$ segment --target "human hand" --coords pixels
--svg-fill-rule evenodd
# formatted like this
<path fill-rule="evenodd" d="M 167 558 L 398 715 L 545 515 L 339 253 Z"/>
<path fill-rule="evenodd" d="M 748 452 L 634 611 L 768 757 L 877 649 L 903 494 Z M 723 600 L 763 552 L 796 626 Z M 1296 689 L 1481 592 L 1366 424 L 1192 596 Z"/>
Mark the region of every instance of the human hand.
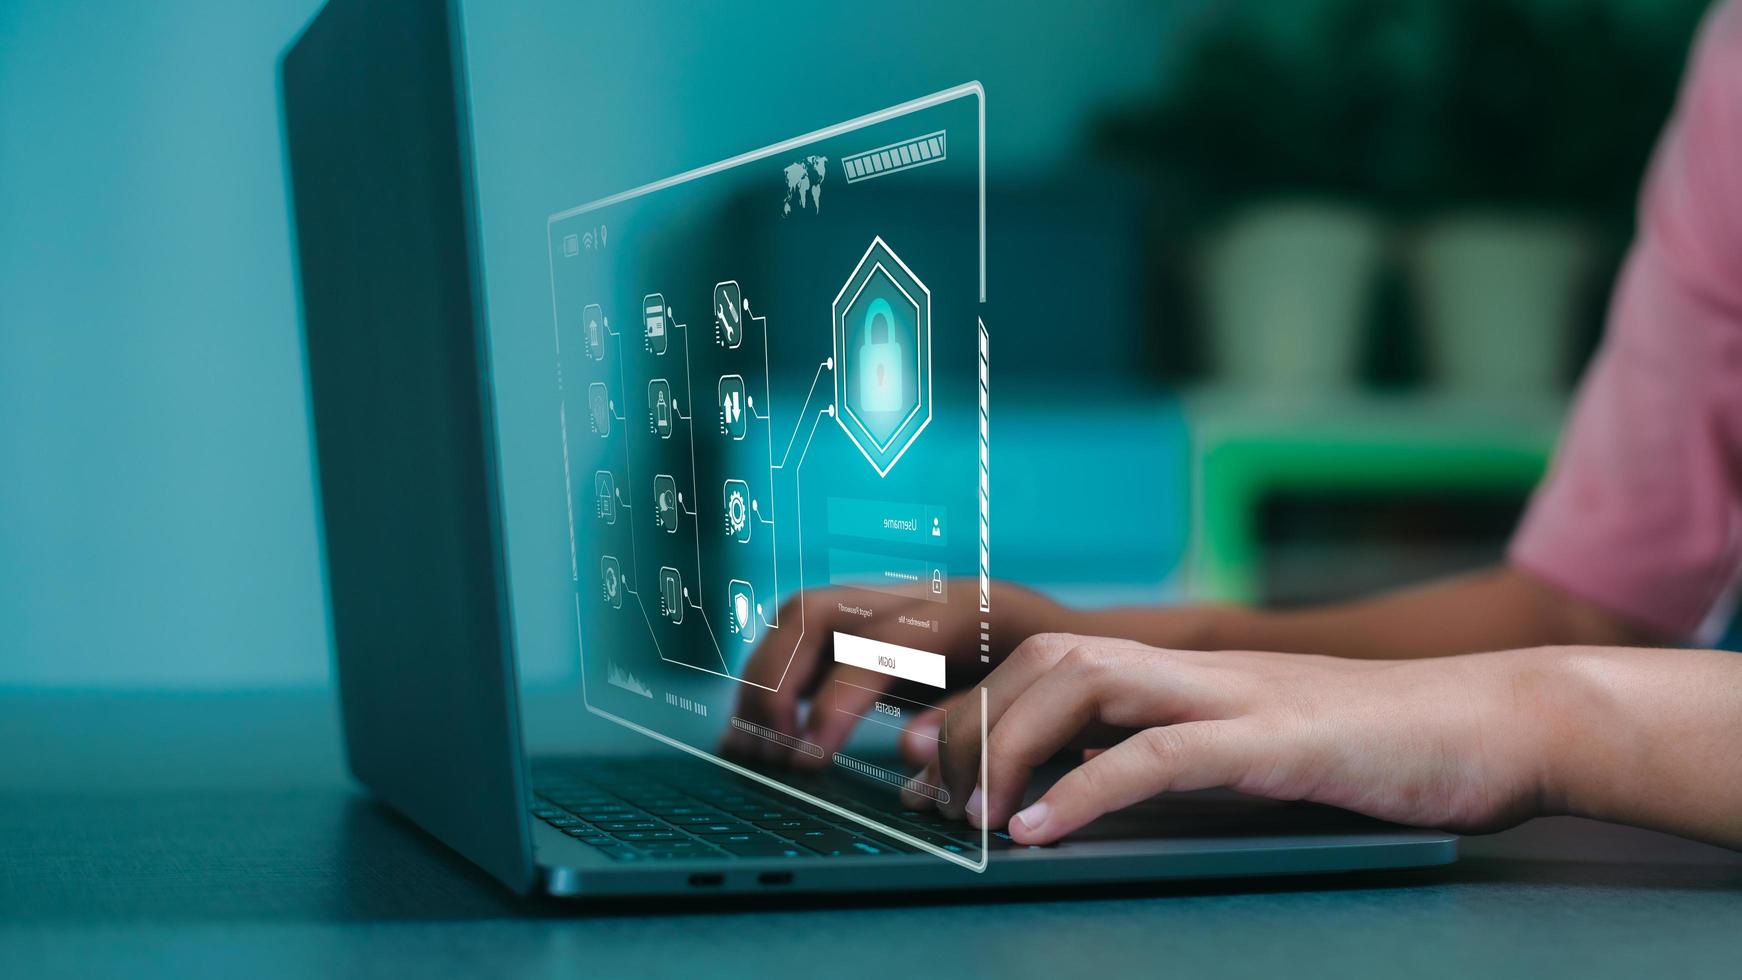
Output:
<path fill-rule="evenodd" d="M 796 736 L 823 748 L 821 758 L 728 728 L 721 748 L 725 753 L 805 767 L 822 767 L 842 747 L 865 712 L 872 710 L 876 698 L 906 683 L 897 678 L 833 662 L 833 637 L 836 630 L 875 640 L 945 652 L 950 680 L 958 690 L 981 678 L 985 669 L 979 659 L 979 582 L 973 579 L 952 580 L 946 603 L 847 589 L 810 591 L 801 610 L 797 596 L 783 605 L 777 617 L 783 628 L 766 632 L 744 667 L 735 714 L 745 720 Z M 1041 631 L 1076 628 L 1082 616 L 1031 590 L 1003 582 L 993 582 L 993 598 L 1000 611 L 999 634 L 1019 639 Z M 903 751 L 917 767 L 930 759 L 944 712 L 939 709 L 911 718 L 901 741 Z M 995 662 L 1009 652 L 1008 645 L 990 652 Z M 941 629 L 935 633 L 923 624 L 936 621 Z"/>
<path fill-rule="evenodd" d="M 1543 711 L 1557 650 L 1532 650 L 1417 661 L 1362 661 L 1292 654 L 1163 650 L 1124 640 L 1054 634 L 1031 637 L 987 678 L 987 794 L 980 789 L 979 699 L 965 699 L 949 739 L 919 778 L 950 791 L 944 813 L 994 827 L 1006 826 L 1018 843 L 1050 844 L 1101 815 L 1163 793 L 1222 786 L 1261 797 L 1326 803 L 1399 823 L 1466 831 L 1495 830 L 1529 817 L 1538 807 L 1551 725 Z M 1063 749 L 1109 746 L 1072 770 L 1031 807 L 1017 812 L 1034 769 Z M 932 805 L 926 798 L 907 792 L 903 801 L 914 808 Z"/>

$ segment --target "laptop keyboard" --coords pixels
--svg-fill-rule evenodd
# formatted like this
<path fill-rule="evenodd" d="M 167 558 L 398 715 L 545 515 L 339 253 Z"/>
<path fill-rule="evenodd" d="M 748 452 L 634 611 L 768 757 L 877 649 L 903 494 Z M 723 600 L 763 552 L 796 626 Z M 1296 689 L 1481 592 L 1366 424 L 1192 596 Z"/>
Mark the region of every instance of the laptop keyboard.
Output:
<path fill-rule="evenodd" d="M 534 762 L 532 815 L 616 861 L 645 861 L 674 859 L 791 858 L 795 859 L 848 858 L 919 852 L 916 848 L 714 766 L 676 760 L 677 766 L 651 759 L 635 761 L 573 759 Z M 932 845 L 961 854 L 979 849 L 980 831 L 932 812 L 895 809 L 873 811 L 874 818 Z M 990 841 L 993 850 L 1016 846 L 1000 831 Z"/>

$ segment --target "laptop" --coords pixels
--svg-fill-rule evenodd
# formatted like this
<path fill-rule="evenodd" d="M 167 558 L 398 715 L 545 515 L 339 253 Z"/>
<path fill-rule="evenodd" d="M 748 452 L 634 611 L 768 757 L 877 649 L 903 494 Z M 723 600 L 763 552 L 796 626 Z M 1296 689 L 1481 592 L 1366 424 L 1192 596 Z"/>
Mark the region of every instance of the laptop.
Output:
<path fill-rule="evenodd" d="M 461 22 L 456 5 L 428 0 L 331 0 L 282 56 L 279 75 L 333 646 L 348 767 L 371 794 L 517 892 L 580 898 L 793 892 L 902 892 L 1336 872 L 1445 864 L 1456 858 L 1456 839 L 1319 808 L 1208 794 L 1166 796 L 1103 819 L 1054 847 L 1026 847 L 937 813 L 948 789 L 919 782 L 893 748 L 915 714 L 934 714 L 942 741 L 1012 638 L 999 635 L 999 591 L 989 578 L 989 402 L 983 89 L 971 83 L 592 201 L 554 201 L 544 226 L 552 297 L 548 371 L 505 380 L 491 362 Z M 567 481 L 566 515 L 528 526 L 568 526 L 568 596 L 581 670 L 572 708 L 610 722 L 622 737 L 528 759 L 522 725 L 506 510 L 549 503 L 517 499 L 502 483 L 497 409 L 505 384 L 547 391 L 563 435 L 544 460 Z M 853 740 L 825 750 L 781 717 L 777 701 L 804 677 L 811 710 L 857 713 Z"/>

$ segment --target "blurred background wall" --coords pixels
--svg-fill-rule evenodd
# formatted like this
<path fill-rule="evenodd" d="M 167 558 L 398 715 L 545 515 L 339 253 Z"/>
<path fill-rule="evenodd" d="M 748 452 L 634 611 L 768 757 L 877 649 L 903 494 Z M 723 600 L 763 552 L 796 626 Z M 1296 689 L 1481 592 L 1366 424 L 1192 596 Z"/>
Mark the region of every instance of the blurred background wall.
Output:
<path fill-rule="evenodd" d="M 1542 0 L 880 4 L 874 18 L 849 5 L 544 2 L 467 10 L 489 297 L 499 362 L 546 355 L 549 326 L 543 217 L 556 209 L 974 78 L 986 84 L 1000 431 L 1009 434 L 994 471 L 998 570 L 1083 600 L 1201 595 L 1280 602 L 1325 598 L 1491 560 L 1548 451 L 1569 383 L 1590 347 L 1628 223 L 1630 198 L 1701 6 L 1689 0 Z M 0 16 L 0 685 L 214 687 L 322 683 L 328 656 L 276 106 L 275 57 L 317 5 L 307 2 L 120 4 L 7 0 Z M 502 406 L 515 580 L 563 582 L 564 538 L 544 526 L 562 479 L 542 393 L 506 392 Z M 531 594 L 518 627 L 529 677 L 561 676 L 573 645 L 561 604 Z M 1036 466 L 1064 464 L 1111 491 L 1064 522 Z"/>

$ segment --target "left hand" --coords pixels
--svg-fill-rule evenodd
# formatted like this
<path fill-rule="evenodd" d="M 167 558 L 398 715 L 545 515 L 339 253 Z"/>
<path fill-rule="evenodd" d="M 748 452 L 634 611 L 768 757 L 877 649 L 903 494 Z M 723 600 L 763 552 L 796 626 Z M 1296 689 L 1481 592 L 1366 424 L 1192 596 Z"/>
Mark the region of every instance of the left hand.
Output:
<path fill-rule="evenodd" d="M 1538 807 L 1551 721 L 1542 708 L 1557 650 L 1534 650 L 1415 661 L 1365 661 L 1291 654 L 1165 650 L 1123 640 L 1043 633 L 1025 642 L 987 678 L 987 780 L 991 794 L 980 793 L 979 697 L 963 698 L 950 738 L 919 778 L 950 790 L 946 814 L 997 827 L 1008 825 L 1012 838 L 1021 843 L 1051 843 L 1104 814 L 1164 792 L 1223 787 L 1266 798 L 1322 802 L 1399 823 L 1467 831 L 1499 830 L 1532 815 Z M 1025 810 L 1018 811 L 1033 770 L 1063 749 L 1110 746 L 1086 759 Z M 908 806 L 930 805 L 923 797 L 907 793 Z"/>

